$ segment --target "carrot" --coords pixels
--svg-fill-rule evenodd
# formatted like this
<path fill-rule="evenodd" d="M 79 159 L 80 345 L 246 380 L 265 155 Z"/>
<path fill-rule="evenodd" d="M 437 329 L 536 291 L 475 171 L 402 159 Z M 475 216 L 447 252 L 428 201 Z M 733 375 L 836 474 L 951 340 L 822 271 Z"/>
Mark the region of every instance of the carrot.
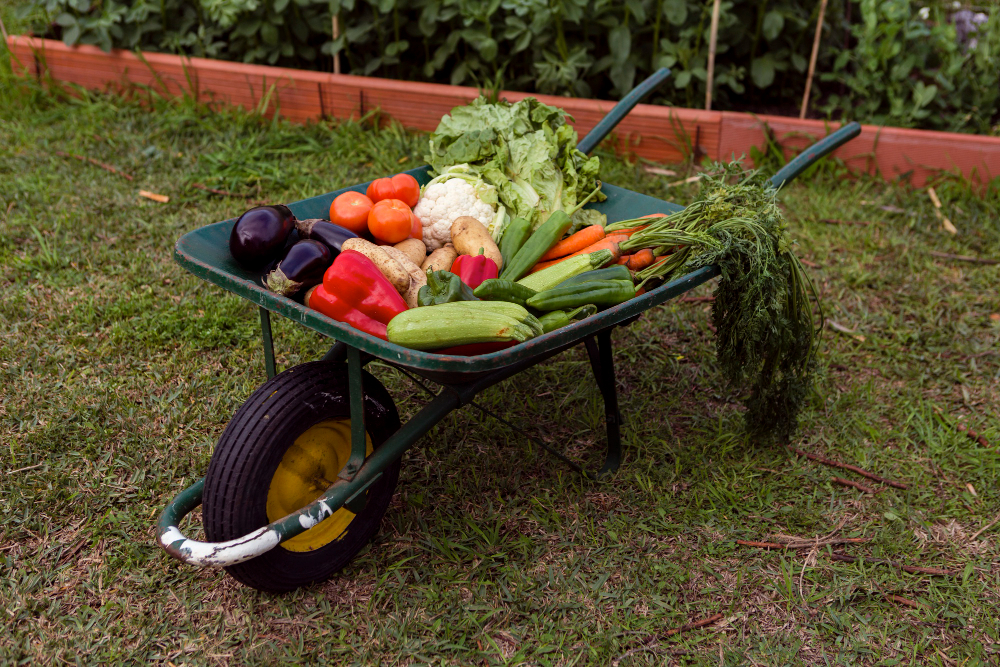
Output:
<path fill-rule="evenodd" d="M 649 225 L 644 225 L 636 227 L 622 230 L 620 230 L 613 233 L 617 234 L 621 234 L 629 236 L 647 228 Z"/>
<path fill-rule="evenodd" d="M 655 259 L 651 249 L 646 248 L 641 250 L 630 256 L 630 260 L 624 265 L 632 271 L 638 271 L 652 265 Z"/>
<path fill-rule="evenodd" d="M 549 267 L 571 257 L 606 249 L 612 252 L 612 262 L 616 262 L 621 254 L 618 244 L 627 239 L 629 235 L 613 233 L 594 243 L 578 251 L 566 256 L 549 261 L 542 261 L 535 264 L 529 272 L 533 273 Z"/>
<path fill-rule="evenodd" d="M 599 241 L 605 237 L 605 233 L 602 225 L 593 225 L 584 228 L 559 242 L 541 257 L 539 261 L 545 261 L 566 256 Z"/>
<path fill-rule="evenodd" d="M 621 265 L 628 265 L 628 262 L 632 259 L 633 255 L 629 254 L 630 255 L 623 255 L 614 263 Z"/>

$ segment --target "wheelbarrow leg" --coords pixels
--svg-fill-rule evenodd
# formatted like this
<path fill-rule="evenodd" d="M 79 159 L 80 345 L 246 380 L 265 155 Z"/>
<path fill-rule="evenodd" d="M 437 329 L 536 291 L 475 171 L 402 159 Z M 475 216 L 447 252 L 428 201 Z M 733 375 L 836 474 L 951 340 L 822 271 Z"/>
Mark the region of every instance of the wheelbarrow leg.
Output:
<path fill-rule="evenodd" d="M 265 366 L 266 372 L 268 379 L 274 377 L 276 373 L 271 326 L 270 322 L 269 311 L 260 306 L 259 310 L 261 325 Z"/>
<path fill-rule="evenodd" d="M 619 467 L 621 460 L 621 449 L 620 430 L 621 416 L 618 404 L 610 328 L 597 333 L 597 340 L 593 337 L 588 337 L 585 342 L 594 374 L 604 400 L 607 437 L 607 453 L 605 462 L 598 474 L 614 472 Z"/>

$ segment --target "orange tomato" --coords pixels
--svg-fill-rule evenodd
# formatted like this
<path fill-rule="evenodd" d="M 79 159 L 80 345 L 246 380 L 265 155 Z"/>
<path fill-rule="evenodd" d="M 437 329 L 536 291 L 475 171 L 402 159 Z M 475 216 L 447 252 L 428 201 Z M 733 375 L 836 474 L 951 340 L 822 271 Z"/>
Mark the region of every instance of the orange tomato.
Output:
<path fill-rule="evenodd" d="M 413 221 L 414 217 L 408 205 L 402 201 L 395 199 L 385 199 L 375 203 L 368 215 L 368 229 L 377 241 L 388 244 L 393 244 L 401 242 L 409 236 L 413 227 Z"/>
<path fill-rule="evenodd" d="M 366 195 L 374 202 L 390 199 L 402 200 L 408 207 L 415 207 L 419 199 L 420 190 L 419 185 L 414 177 L 408 174 L 398 174 L 390 178 L 386 177 L 374 180 L 368 187 Z"/>
<path fill-rule="evenodd" d="M 331 222 L 346 228 L 357 234 L 363 234 L 368 228 L 368 222 L 369 214 L 373 207 L 373 202 L 366 195 L 353 191 L 347 191 L 336 197 L 331 204 L 329 214 Z"/>

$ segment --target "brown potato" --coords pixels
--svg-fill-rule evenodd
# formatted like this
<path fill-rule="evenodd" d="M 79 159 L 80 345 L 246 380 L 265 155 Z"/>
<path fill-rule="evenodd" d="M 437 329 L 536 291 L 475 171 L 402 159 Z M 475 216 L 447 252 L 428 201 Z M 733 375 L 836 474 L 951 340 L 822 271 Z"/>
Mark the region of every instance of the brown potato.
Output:
<path fill-rule="evenodd" d="M 501 253 L 484 225 L 474 218 L 467 216 L 458 217 L 452 224 L 451 231 L 452 242 L 459 254 L 468 255 L 478 255 L 482 247 L 484 254 L 495 262 L 498 269 L 502 269 L 503 262 Z"/>
<path fill-rule="evenodd" d="M 426 274 L 400 250 L 391 246 L 384 246 L 383 248 L 388 255 L 399 263 L 409 275 L 409 284 L 406 290 L 400 293 L 410 309 L 419 306 L 417 301 L 419 290 L 422 286 L 427 284 Z"/>
<path fill-rule="evenodd" d="M 458 253 L 452 243 L 447 243 L 442 247 L 432 252 L 423 262 L 420 267 L 424 271 L 430 270 L 433 271 L 449 271 L 457 257 Z"/>
<path fill-rule="evenodd" d="M 403 252 L 410 260 L 414 264 L 419 267 L 425 260 L 427 255 L 427 250 L 425 244 L 421 239 L 409 238 L 394 245 L 393 247 Z"/>
<path fill-rule="evenodd" d="M 400 294 L 404 295 L 410 284 L 410 275 L 402 265 L 387 252 L 385 247 L 379 246 L 360 238 L 346 239 L 342 245 L 342 250 L 353 250 L 359 252 L 372 261 L 386 278 Z"/>

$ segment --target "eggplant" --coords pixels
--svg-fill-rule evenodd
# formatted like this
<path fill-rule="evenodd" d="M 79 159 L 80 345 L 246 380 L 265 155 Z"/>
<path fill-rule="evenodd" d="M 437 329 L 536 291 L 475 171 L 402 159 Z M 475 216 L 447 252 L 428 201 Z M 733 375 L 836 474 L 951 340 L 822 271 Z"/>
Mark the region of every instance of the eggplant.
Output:
<path fill-rule="evenodd" d="M 252 208 L 239 217 L 232 230 L 229 243 L 229 248 L 232 255 L 241 266 L 248 269 L 260 269 L 280 256 L 289 237 L 295 228 L 296 218 L 288 207 L 283 205 L 272 205 Z"/>
<path fill-rule="evenodd" d="M 321 242 L 305 238 L 290 246 L 275 268 L 267 274 L 264 283 L 271 290 L 286 297 L 292 297 L 305 290 L 320 283 L 326 270 L 332 264 L 333 256 L 329 248 Z"/>
<path fill-rule="evenodd" d="M 334 259 L 340 254 L 343 242 L 351 238 L 358 238 L 357 234 L 343 227 L 322 219 L 297 220 L 295 224 L 301 238 L 317 240 L 327 246 L 330 250 Z"/>

